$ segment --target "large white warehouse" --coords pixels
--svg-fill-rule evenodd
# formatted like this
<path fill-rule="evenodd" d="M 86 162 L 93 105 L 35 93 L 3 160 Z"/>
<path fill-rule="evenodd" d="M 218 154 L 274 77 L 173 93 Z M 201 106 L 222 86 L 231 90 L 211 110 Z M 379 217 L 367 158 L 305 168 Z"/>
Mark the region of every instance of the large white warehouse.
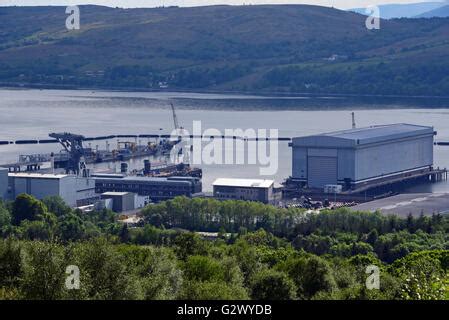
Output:
<path fill-rule="evenodd" d="M 311 188 L 322 188 L 327 185 L 341 184 L 345 189 L 354 189 L 362 185 L 396 178 L 430 170 L 433 165 L 433 146 L 435 133 L 432 127 L 400 123 L 400 124 L 383 125 L 339 131 L 309 136 L 293 138 L 292 143 L 292 179 Z"/>

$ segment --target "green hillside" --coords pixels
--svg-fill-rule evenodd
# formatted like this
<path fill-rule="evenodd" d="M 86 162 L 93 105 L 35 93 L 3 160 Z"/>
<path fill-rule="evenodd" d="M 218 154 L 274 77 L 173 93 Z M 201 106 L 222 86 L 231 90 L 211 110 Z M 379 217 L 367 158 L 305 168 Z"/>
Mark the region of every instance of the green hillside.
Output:
<path fill-rule="evenodd" d="M 382 21 L 380 30 L 368 30 L 365 26 L 366 16 L 325 7 L 298 5 L 268 5 L 264 6 L 217 6 L 186 8 L 125 9 L 90 6 L 81 6 L 81 30 L 69 31 L 65 28 L 65 7 L 0 7 L 0 84 L 42 84 L 56 86 L 100 87 L 156 89 L 160 88 L 201 90 L 316 93 L 362 94 L 439 95 L 449 95 L 449 19 L 405 19 Z"/>

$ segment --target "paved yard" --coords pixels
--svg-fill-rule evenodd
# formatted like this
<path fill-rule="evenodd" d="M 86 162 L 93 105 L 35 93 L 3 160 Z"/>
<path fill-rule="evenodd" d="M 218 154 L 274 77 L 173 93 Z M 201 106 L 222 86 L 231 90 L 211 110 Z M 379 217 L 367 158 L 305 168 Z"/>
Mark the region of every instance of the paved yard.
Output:
<path fill-rule="evenodd" d="M 410 213 L 414 216 L 419 216 L 422 212 L 426 215 L 432 215 L 433 213 L 448 214 L 449 212 L 449 194 L 445 193 L 420 193 L 418 194 L 402 194 L 361 204 L 358 205 L 351 208 L 352 210 L 373 211 L 378 210 L 385 214 L 394 214 L 405 217 Z"/>

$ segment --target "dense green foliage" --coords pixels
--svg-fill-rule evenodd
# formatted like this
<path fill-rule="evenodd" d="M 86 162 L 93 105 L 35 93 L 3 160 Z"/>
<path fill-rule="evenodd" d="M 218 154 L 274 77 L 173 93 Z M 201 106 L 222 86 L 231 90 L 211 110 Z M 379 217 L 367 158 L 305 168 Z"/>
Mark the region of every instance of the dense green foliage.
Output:
<path fill-rule="evenodd" d="M 345 209 L 312 214 L 296 209 L 280 209 L 252 202 L 180 198 L 144 208 L 144 222 L 138 227 L 124 227 L 112 212 L 104 211 L 85 214 L 67 207 L 59 198 L 51 197 L 40 201 L 22 194 L 13 202 L 0 204 L 0 230 L 3 238 L 0 242 L 0 299 L 274 299 L 278 300 L 301 299 L 449 299 L 449 259 L 448 218 L 439 216 L 402 219 L 395 217 L 385 217 L 377 213 L 351 212 Z M 66 288 L 66 268 L 70 265 L 78 266 L 80 273 L 80 288 L 72 291 Z M 380 289 L 368 289 L 365 284 L 367 276 L 366 269 L 370 264 L 380 268 Z M 213 240 L 204 239 L 197 233 L 185 231 L 216 231 L 219 235 Z"/>
<path fill-rule="evenodd" d="M 81 30 L 67 31 L 64 23 L 65 7 L 0 7 L 0 82 L 10 84 L 26 84 L 60 86 L 158 89 L 162 87 L 201 90 L 359 94 L 443 95 L 449 93 L 449 41 L 449 18 L 383 20 L 380 30 L 368 30 L 365 26 L 365 16 L 332 8 L 301 5 L 268 5 L 264 6 L 214 6 L 191 8 L 120 9 L 95 6 L 81 6 Z"/>

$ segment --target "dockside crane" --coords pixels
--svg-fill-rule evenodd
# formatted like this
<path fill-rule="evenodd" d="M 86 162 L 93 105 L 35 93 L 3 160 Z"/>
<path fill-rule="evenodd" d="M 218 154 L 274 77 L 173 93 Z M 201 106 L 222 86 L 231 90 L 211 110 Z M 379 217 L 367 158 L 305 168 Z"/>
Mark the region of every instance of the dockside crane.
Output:
<path fill-rule="evenodd" d="M 179 125 L 175 110 L 173 103 L 170 103 L 171 107 L 173 120 L 174 124 L 174 128 L 178 134 Z"/>
<path fill-rule="evenodd" d="M 175 109 L 174 104 L 170 102 L 170 103 L 174 125 L 175 132 L 177 139 L 173 141 L 174 140 L 169 141 L 169 150 L 171 150 L 176 146 L 174 145 L 178 145 L 178 155 L 183 153 L 183 149 L 177 144 L 181 143 L 183 134 L 184 134 L 184 129 L 181 125 L 180 127 L 179 124 Z"/>
<path fill-rule="evenodd" d="M 179 124 L 175 109 L 175 108 L 173 104 L 174 103 L 170 103 L 171 107 L 173 120 L 174 124 L 174 129 L 175 129 L 177 136 L 182 135 L 182 132 L 184 128 L 181 126 L 179 126 Z"/>
<path fill-rule="evenodd" d="M 81 160 L 84 155 L 85 155 L 85 151 L 83 147 L 82 142 L 85 138 L 84 136 L 65 132 L 63 133 L 50 133 L 49 136 L 57 140 L 69 154 L 69 158 L 66 165 L 66 173 L 68 174 L 72 173 L 78 175 L 80 171 L 85 165 Z"/>

